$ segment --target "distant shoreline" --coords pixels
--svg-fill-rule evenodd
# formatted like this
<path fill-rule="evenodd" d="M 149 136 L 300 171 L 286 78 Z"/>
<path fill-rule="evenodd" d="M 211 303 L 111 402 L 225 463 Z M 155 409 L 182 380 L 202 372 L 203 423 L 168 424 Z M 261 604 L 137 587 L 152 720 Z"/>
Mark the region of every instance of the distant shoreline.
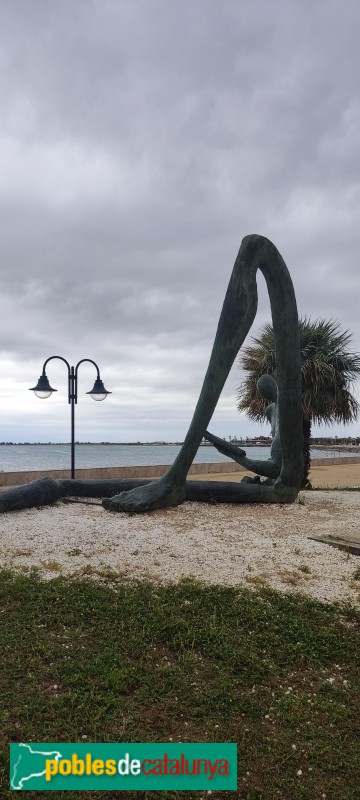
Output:
<path fill-rule="evenodd" d="M 102 446 L 151 447 L 181 447 L 184 442 L 165 442 L 159 441 L 139 442 L 114 442 L 104 441 L 98 442 L 80 441 L 75 442 L 76 445 L 95 447 Z M 352 445 L 348 444 L 322 444 L 312 443 L 310 449 L 327 451 L 360 453 L 360 445 L 356 444 Z M 46 447 L 61 446 L 70 446 L 70 442 L 22 442 L 2 441 L 0 446 L 16 446 L 42 446 Z M 235 440 L 229 443 L 248 448 L 255 447 L 260 447 L 269 448 L 271 445 L 271 439 L 263 440 L 253 439 L 246 440 Z M 199 447 L 214 447 L 210 442 L 202 442 Z"/>

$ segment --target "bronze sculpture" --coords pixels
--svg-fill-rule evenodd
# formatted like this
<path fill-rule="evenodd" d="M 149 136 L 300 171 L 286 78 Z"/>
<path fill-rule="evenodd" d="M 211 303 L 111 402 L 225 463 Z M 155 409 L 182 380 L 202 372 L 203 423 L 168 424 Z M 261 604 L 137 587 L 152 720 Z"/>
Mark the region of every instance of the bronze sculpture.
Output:
<path fill-rule="evenodd" d="M 103 501 L 104 507 L 112 511 L 125 511 L 138 512 L 181 503 L 186 497 L 186 475 L 207 428 L 232 365 L 256 315 L 257 301 L 256 272 L 259 268 L 265 277 L 270 299 L 276 346 L 276 365 L 278 380 L 278 433 L 281 450 L 281 467 L 272 485 L 238 485 L 238 502 L 291 502 L 297 495 L 300 486 L 302 473 L 302 424 L 299 329 L 296 302 L 292 282 L 285 263 L 274 245 L 266 238 L 251 234 L 243 239 L 232 273 L 225 298 L 208 367 L 193 418 L 181 450 L 169 471 L 160 479 Z"/>

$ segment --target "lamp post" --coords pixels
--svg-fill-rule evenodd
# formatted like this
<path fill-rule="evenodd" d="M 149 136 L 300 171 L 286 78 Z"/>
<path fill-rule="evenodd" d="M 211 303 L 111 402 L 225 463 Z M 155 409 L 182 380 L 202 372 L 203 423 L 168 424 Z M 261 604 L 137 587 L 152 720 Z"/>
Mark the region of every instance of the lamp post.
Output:
<path fill-rule="evenodd" d="M 68 371 L 68 401 L 71 406 L 71 478 L 74 479 L 75 475 L 75 406 L 77 403 L 77 387 L 78 369 L 80 365 L 85 362 L 93 363 L 97 371 L 97 377 L 91 391 L 87 392 L 95 401 L 103 401 L 111 392 L 106 390 L 100 377 L 100 372 L 96 362 L 90 359 L 83 359 L 78 362 L 75 368 L 69 365 L 68 361 L 64 358 L 60 356 L 51 356 L 44 362 L 42 374 L 40 377 L 36 386 L 30 389 L 41 399 L 47 399 L 53 392 L 58 391 L 50 386 L 48 378 L 46 374 L 46 366 L 52 359 L 58 359 L 62 361 L 66 364 Z"/>

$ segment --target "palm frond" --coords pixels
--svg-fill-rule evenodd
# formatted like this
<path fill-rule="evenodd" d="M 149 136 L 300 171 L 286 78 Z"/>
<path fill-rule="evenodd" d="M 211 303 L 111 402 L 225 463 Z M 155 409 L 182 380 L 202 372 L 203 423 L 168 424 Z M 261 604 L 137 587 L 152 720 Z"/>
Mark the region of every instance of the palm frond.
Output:
<path fill-rule="evenodd" d="M 348 423 L 356 419 L 360 408 L 358 401 L 351 392 L 352 384 L 360 374 L 360 354 L 349 349 L 352 337 L 350 331 L 343 331 L 336 321 L 304 317 L 299 320 L 301 355 L 301 364 L 303 415 L 308 421 L 331 423 L 335 422 Z M 276 355 L 273 329 L 271 323 L 265 323 L 258 336 L 253 338 L 251 343 L 240 355 L 239 366 L 247 373 L 238 390 L 237 397 L 239 411 L 245 411 L 251 419 L 261 421 L 265 419 L 265 410 L 267 403 L 257 395 L 256 384 L 261 375 L 270 374 L 276 378 Z"/>

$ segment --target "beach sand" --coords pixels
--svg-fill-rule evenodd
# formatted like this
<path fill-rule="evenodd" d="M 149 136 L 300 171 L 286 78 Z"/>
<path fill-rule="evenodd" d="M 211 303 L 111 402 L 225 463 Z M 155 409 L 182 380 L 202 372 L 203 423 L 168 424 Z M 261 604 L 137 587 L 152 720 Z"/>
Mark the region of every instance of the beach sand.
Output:
<path fill-rule="evenodd" d="M 313 461 L 311 466 L 310 475 L 310 480 L 313 488 L 328 488 L 333 489 L 337 488 L 360 487 L 360 464 L 352 464 L 350 463 L 338 465 L 334 465 L 316 466 L 316 461 Z M 199 480 L 214 480 L 230 482 L 239 481 L 245 475 L 253 475 L 253 473 L 244 472 L 234 473 L 214 473 L 207 475 L 199 475 L 189 476 L 190 479 Z"/>

